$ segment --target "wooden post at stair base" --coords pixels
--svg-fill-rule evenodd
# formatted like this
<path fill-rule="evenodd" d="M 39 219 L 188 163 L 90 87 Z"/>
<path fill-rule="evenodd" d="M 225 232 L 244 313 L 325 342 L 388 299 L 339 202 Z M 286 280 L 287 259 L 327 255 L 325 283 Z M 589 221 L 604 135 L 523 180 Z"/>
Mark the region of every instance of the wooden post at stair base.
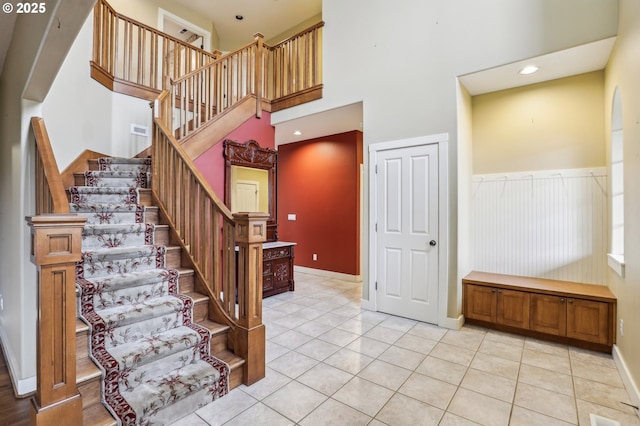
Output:
<path fill-rule="evenodd" d="M 76 215 L 42 215 L 25 218 L 31 229 L 31 261 L 37 266 L 38 272 L 37 368 L 37 390 L 32 400 L 31 425 L 82 425 L 82 399 L 76 384 L 76 326 L 75 265 L 81 258 L 82 230 L 87 219 Z"/>
<path fill-rule="evenodd" d="M 267 213 L 234 213 L 234 218 L 236 222 L 236 242 L 239 246 L 238 261 L 238 325 L 234 341 L 235 353 L 245 359 L 243 379 L 245 385 L 250 385 L 265 377 L 265 350 L 266 340 L 265 327 L 262 323 L 262 250 L 262 244 L 266 239 L 267 231 L 266 222 L 269 217 Z"/>

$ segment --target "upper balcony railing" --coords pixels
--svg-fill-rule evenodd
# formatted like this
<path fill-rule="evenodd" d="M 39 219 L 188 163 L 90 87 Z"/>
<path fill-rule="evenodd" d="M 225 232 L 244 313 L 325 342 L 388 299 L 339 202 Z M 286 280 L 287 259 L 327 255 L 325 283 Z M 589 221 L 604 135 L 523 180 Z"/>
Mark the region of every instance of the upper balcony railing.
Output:
<path fill-rule="evenodd" d="M 168 124 L 175 131 L 177 139 L 182 139 L 247 97 L 256 99 L 256 115 L 260 116 L 262 110 L 275 111 L 320 98 L 322 94 L 322 22 L 315 25 L 273 46 L 265 45 L 262 35 L 257 33 L 253 42 L 237 50 L 221 56 L 219 52 L 209 53 L 115 12 L 104 0 L 100 0 L 96 5 L 94 13 L 94 52 L 92 64 L 92 76 L 110 89 L 143 98 L 155 99 L 162 89 L 171 91 L 173 113 Z"/>

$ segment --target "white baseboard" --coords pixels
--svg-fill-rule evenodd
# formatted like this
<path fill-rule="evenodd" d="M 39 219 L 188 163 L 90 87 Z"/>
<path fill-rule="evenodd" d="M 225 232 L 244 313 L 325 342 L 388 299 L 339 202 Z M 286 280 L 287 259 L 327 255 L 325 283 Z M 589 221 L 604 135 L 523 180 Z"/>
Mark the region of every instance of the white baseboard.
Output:
<path fill-rule="evenodd" d="M 24 379 L 17 379 L 18 375 L 16 370 L 18 365 L 13 351 L 9 343 L 9 340 L 2 328 L 0 328 L 0 340 L 4 353 L 5 358 L 9 371 L 15 395 L 19 397 L 23 397 L 36 391 L 37 385 L 37 379 L 35 375 Z"/>
<path fill-rule="evenodd" d="M 630 397 L 632 403 L 636 406 L 640 406 L 640 392 L 637 384 L 632 377 L 625 361 L 617 345 L 613 345 L 612 355 L 626 389 Z M 640 416 L 640 410 L 636 409 L 636 415 Z"/>
<path fill-rule="evenodd" d="M 462 315 L 457 316 L 459 317 L 447 317 L 443 319 L 439 322 L 438 326 L 449 329 L 455 330 L 459 330 L 464 324 L 464 316 Z"/>
<path fill-rule="evenodd" d="M 311 268 L 294 265 L 294 272 L 298 272 L 313 275 L 319 276 L 332 279 L 338 279 L 346 281 L 355 282 L 362 282 L 362 275 L 354 275 L 342 273 Z"/>
<path fill-rule="evenodd" d="M 371 311 L 375 311 L 375 304 L 370 300 L 361 299 L 361 308 L 367 310 Z"/>

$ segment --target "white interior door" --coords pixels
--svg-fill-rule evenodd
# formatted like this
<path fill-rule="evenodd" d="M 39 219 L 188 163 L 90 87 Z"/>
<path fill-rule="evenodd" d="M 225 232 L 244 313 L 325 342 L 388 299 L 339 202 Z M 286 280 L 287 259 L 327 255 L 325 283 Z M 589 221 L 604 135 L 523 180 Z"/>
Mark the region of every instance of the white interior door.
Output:
<path fill-rule="evenodd" d="M 438 323 L 438 259 L 439 255 L 438 234 L 438 144 L 426 144 L 415 146 L 378 151 L 376 159 L 376 252 L 377 310 L 392 314 L 432 323 Z"/>

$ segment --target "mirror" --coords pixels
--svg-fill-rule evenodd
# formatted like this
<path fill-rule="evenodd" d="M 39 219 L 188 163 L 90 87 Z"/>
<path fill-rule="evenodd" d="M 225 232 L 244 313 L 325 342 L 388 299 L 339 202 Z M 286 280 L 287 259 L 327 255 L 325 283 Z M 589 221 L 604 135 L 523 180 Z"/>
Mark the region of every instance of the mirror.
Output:
<path fill-rule="evenodd" d="M 270 217 L 267 223 L 267 241 L 277 241 L 276 189 L 276 167 L 277 151 L 267 148 L 261 148 L 256 141 L 250 140 L 243 144 L 230 140 L 224 140 L 223 145 L 223 154 L 225 158 L 225 203 L 233 213 L 238 212 L 267 212 Z"/>

